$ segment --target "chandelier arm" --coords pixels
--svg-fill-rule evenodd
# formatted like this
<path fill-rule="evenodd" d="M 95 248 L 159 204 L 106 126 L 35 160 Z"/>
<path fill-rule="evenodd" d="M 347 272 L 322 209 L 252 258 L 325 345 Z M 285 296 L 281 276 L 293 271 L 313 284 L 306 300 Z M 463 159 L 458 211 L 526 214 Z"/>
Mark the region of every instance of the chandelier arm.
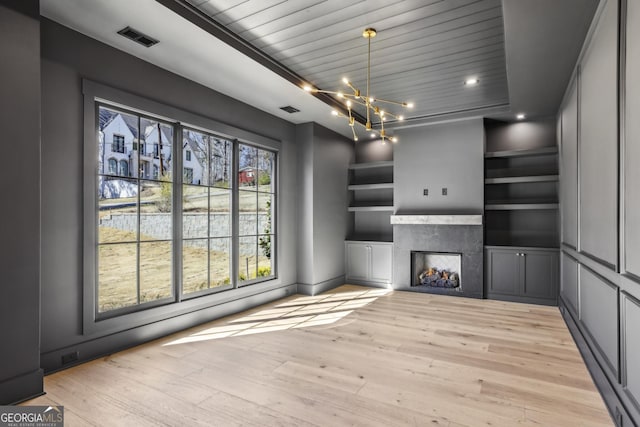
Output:
<path fill-rule="evenodd" d="M 368 60 L 367 69 L 366 92 L 366 97 L 365 102 L 367 106 L 367 124 L 370 124 L 370 113 L 369 109 L 370 105 L 370 78 L 371 56 L 371 37 L 368 37 Z"/>
<path fill-rule="evenodd" d="M 406 102 L 401 102 L 389 100 L 382 99 L 376 98 L 375 101 L 385 103 L 397 105 L 407 108 L 408 106 Z"/>

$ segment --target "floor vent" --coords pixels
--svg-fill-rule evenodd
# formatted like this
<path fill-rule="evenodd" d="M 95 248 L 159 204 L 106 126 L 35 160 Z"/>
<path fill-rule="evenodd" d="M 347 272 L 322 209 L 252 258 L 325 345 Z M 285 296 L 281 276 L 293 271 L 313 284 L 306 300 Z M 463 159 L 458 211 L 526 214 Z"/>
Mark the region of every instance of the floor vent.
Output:
<path fill-rule="evenodd" d="M 150 47 L 158 43 L 158 41 L 128 26 L 117 33 L 121 35 L 142 45 L 146 47 Z"/>

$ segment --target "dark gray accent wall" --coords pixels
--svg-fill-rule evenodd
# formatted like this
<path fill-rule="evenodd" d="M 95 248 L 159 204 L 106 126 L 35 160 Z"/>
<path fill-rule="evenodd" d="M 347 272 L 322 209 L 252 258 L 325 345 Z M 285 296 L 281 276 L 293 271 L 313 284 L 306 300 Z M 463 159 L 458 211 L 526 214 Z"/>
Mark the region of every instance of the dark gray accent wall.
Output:
<path fill-rule="evenodd" d="M 607 2 L 592 41 L 581 62 L 579 107 L 580 111 L 579 129 L 580 135 L 580 153 L 578 157 L 579 166 L 580 190 L 580 229 L 579 250 L 614 266 L 617 266 L 618 250 L 617 241 L 618 195 L 616 191 L 618 176 L 618 117 L 616 113 L 618 108 L 617 87 L 618 70 L 617 63 L 617 29 L 618 9 L 616 0 Z"/>
<path fill-rule="evenodd" d="M 394 147 L 394 204 L 396 213 L 482 213 L 484 205 L 484 171 L 483 167 L 484 151 L 484 130 L 482 118 L 403 129 L 396 131 L 400 141 Z M 422 195 L 425 188 L 430 190 L 428 196 Z M 442 195 L 442 188 L 447 188 L 447 196 Z"/>
<path fill-rule="evenodd" d="M 0 386 L 0 405 L 10 404 L 42 393 L 42 374 L 39 357 L 40 259 L 40 126 L 40 25 L 38 13 L 39 1 L 4 1 L 0 2 L 0 89 L 0 139 L 6 158 L 0 173 L 3 189 L 2 227 L 0 233 L 1 248 L 0 259 L 0 274 L 2 281 L 0 288 Z"/>
<path fill-rule="evenodd" d="M 42 366 L 48 371 L 61 368 L 61 355 L 79 350 L 81 361 L 129 346 L 227 314 L 254 306 L 295 292 L 296 272 L 296 138 L 294 125 L 96 41 L 48 20 L 42 19 L 42 210 L 42 307 Z M 278 280 L 221 293 L 208 298 L 206 304 L 193 305 L 190 312 L 178 309 L 163 316 L 166 320 L 108 335 L 83 333 L 82 315 L 83 169 L 83 108 L 82 77 L 90 80 L 262 136 L 281 141 L 279 156 L 278 223 L 279 240 L 277 246 Z M 33 160 L 29 165 L 21 166 L 21 180 L 30 179 L 33 169 Z"/>
<path fill-rule="evenodd" d="M 492 152 L 535 149 L 555 146 L 556 140 L 556 122 L 553 117 L 547 117 L 538 119 L 506 124 L 498 121 L 487 121 L 486 130 L 486 152 Z"/>
<path fill-rule="evenodd" d="M 313 295 L 344 283 L 345 265 L 344 242 L 352 225 L 348 211 L 349 202 L 348 189 L 348 165 L 354 161 L 353 142 L 315 123 L 299 124 L 296 131 L 298 144 L 298 213 L 300 220 L 298 228 L 298 242 L 300 250 L 298 256 L 298 292 Z"/>
<path fill-rule="evenodd" d="M 355 163 L 363 163 L 393 160 L 393 151 L 396 144 L 388 143 L 383 143 L 379 140 L 359 141 L 355 143 Z"/>
<path fill-rule="evenodd" d="M 561 154 L 562 263 L 561 308 L 617 426 L 640 425 L 640 372 L 637 367 L 640 359 L 640 278 L 636 273 L 640 264 L 640 197 L 638 192 L 640 152 L 640 85 L 636 80 L 640 67 L 640 50 L 636 42 L 640 34 L 640 3 L 629 0 L 602 0 L 558 116 L 562 131 Z"/>

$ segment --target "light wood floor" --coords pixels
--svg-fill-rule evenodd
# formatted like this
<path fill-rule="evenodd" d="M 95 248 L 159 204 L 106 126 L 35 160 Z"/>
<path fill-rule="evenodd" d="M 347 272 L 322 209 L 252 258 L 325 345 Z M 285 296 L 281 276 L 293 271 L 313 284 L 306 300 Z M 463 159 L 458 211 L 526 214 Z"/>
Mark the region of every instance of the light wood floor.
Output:
<path fill-rule="evenodd" d="M 317 297 L 292 297 L 45 377 L 46 395 L 26 404 L 64 404 L 66 426 L 80 425 L 129 426 L 254 426 L 337 426 L 344 425 L 377 426 L 413 425 L 418 426 L 612 426 L 611 421 L 557 308 L 382 290 L 347 285 Z"/>

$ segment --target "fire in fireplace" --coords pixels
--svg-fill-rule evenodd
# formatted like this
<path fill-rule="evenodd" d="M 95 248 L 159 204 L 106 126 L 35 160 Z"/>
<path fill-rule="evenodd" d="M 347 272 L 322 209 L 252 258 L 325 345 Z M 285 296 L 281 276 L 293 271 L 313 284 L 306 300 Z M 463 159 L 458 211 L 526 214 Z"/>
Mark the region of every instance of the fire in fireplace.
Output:
<path fill-rule="evenodd" d="M 442 253 L 418 251 L 411 251 L 413 279 L 412 277 L 412 286 L 422 286 L 434 288 L 447 288 L 457 291 L 461 291 L 461 279 L 460 275 L 461 269 L 461 254 L 457 253 Z"/>

